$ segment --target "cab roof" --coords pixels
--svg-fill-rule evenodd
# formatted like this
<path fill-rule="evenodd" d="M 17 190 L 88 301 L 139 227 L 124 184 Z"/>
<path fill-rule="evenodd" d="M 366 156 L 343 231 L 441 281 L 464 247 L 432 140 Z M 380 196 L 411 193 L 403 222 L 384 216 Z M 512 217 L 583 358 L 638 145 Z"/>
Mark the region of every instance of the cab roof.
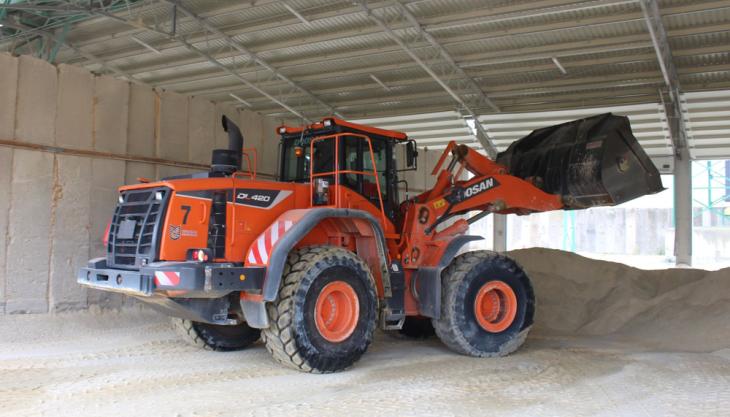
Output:
<path fill-rule="evenodd" d="M 358 133 L 371 136 L 377 136 L 399 141 L 407 141 L 408 137 L 405 133 L 368 126 L 354 123 L 333 117 L 329 117 L 317 122 L 304 126 L 296 127 L 292 127 L 284 125 L 277 127 L 276 132 L 281 135 L 283 139 L 300 136 L 303 134 L 307 136 L 319 136 L 340 133 Z"/>

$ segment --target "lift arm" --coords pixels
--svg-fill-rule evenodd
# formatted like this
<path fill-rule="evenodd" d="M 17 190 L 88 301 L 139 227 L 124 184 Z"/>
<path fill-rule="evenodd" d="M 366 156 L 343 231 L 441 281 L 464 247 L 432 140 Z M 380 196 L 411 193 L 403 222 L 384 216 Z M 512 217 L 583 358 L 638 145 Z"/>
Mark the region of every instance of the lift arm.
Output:
<path fill-rule="evenodd" d="M 468 225 L 490 213 L 507 214 L 511 213 L 522 214 L 562 209 L 564 205 L 561 196 L 547 193 L 541 190 L 528 179 L 523 179 L 507 174 L 506 168 L 465 145 L 458 145 L 451 140 L 431 174 L 438 176 L 434 187 L 406 202 L 402 208 L 404 215 L 403 231 L 399 246 L 405 264 L 414 267 L 421 265 L 428 265 L 439 260 L 444 246 L 456 236 L 466 233 Z M 452 217 L 475 211 L 480 213 L 467 220 L 460 218 L 447 227 L 436 229 Z M 474 176 L 467 180 L 460 180 L 465 170 Z M 451 159 L 446 168 L 442 168 L 450 155 Z"/>
<path fill-rule="evenodd" d="M 458 145 L 451 140 L 431 174 L 438 175 L 434 187 L 417 197 L 420 203 L 429 204 L 433 207 L 436 218 L 430 225 L 430 229 L 452 216 L 474 211 L 504 214 L 514 213 L 523 214 L 561 209 L 564 205 L 560 196 L 544 192 L 529 179 L 523 179 L 508 174 L 506 168 L 465 145 Z M 460 180 L 464 171 L 471 173 L 473 178 L 466 180 Z M 446 169 L 442 168 L 449 154 L 452 158 Z"/>

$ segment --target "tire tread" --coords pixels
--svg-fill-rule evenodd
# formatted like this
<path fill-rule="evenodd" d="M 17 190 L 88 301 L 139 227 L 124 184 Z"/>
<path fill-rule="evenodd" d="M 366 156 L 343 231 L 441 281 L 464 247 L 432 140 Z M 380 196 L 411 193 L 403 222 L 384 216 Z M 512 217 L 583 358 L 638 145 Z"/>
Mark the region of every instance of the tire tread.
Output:
<path fill-rule="evenodd" d="M 504 256 L 492 251 L 483 250 L 467 252 L 456 257 L 442 273 L 442 289 L 441 318 L 432 320 L 433 326 L 437 336 L 448 348 L 460 354 L 477 357 L 498 357 L 505 356 L 515 351 L 524 343 L 531 326 L 524 327 L 509 341 L 501 346 L 500 350 L 495 352 L 484 352 L 472 346 L 459 330 L 459 318 L 455 307 L 465 302 L 467 286 L 458 285 L 471 270 L 483 262 L 503 263 L 505 268 L 511 272 L 517 272 L 513 261 Z"/>
<path fill-rule="evenodd" d="M 200 348 L 204 350 L 212 351 L 215 349 L 210 346 L 199 336 L 198 332 L 193 328 L 193 321 L 175 317 L 172 317 L 171 320 L 173 329 L 182 339 L 190 345 Z"/>
<path fill-rule="evenodd" d="M 283 272 L 282 283 L 275 301 L 267 305 L 270 326 L 262 331 L 262 337 L 267 350 L 277 362 L 300 371 L 312 373 L 327 373 L 342 369 L 346 367 L 334 360 L 321 358 L 312 360 L 305 357 L 297 345 L 294 335 L 294 320 L 293 313 L 295 306 L 305 304 L 306 291 L 297 291 L 300 283 L 307 272 L 312 268 L 320 264 L 324 258 L 329 257 L 356 259 L 363 270 L 367 271 L 372 285 L 368 287 L 371 292 L 370 296 L 377 300 L 368 267 L 362 260 L 347 250 L 338 247 L 328 246 L 310 246 L 293 251 L 289 256 Z M 366 346 L 370 344 L 374 327 L 374 322 L 370 331 Z"/>

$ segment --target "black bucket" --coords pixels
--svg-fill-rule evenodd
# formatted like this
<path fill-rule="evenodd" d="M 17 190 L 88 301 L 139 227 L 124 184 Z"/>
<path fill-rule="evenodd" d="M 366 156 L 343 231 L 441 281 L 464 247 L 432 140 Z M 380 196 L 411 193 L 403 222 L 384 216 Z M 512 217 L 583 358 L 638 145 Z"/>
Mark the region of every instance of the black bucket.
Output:
<path fill-rule="evenodd" d="M 528 180 L 546 192 L 562 195 L 566 208 L 581 208 L 616 205 L 649 194 L 653 194 L 663 190 L 659 172 L 632 134 L 628 118 L 608 113 L 535 130 L 527 136 L 512 143 L 507 150 L 497 155 L 497 162 L 507 167 L 510 174 Z"/>

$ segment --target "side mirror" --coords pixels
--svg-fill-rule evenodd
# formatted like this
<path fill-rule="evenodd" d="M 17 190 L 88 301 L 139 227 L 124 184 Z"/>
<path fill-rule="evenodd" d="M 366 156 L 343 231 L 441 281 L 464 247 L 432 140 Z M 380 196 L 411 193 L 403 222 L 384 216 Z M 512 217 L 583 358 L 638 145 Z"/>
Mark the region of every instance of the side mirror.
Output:
<path fill-rule="evenodd" d="M 407 168 L 417 168 L 417 164 L 418 152 L 415 141 L 410 139 L 406 145 L 406 164 Z"/>

